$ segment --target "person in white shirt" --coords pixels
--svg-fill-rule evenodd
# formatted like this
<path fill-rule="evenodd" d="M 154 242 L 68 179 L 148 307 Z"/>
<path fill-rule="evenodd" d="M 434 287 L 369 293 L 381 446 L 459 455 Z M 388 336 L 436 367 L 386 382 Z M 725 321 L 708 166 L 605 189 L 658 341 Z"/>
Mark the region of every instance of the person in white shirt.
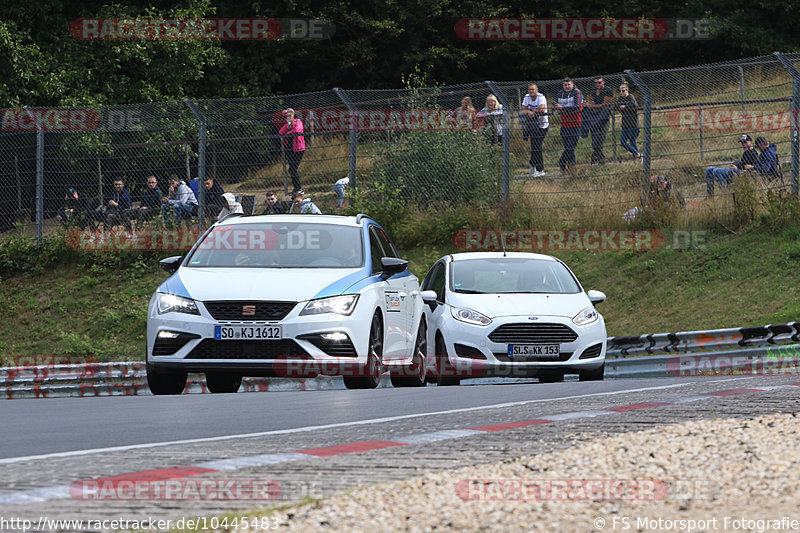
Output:
<path fill-rule="evenodd" d="M 531 147 L 529 172 L 532 177 L 540 177 L 545 176 L 542 148 L 543 141 L 549 130 L 549 120 L 547 112 L 547 101 L 543 94 L 538 92 L 538 86 L 532 83 L 528 87 L 528 92 L 523 99 L 521 106 L 520 116 L 522 123 L 524 139 L 530 139 Z"/>
<path fill-rule="evenodd" d="M 221 195 L 225 203 L 217 216 L 217 220 L 221 220 L 230 214 L 235 213 L 243 214 L 243 209 L 240 203 L 236 199 L 235 195 L 232 193 L 225 193 Z"/>

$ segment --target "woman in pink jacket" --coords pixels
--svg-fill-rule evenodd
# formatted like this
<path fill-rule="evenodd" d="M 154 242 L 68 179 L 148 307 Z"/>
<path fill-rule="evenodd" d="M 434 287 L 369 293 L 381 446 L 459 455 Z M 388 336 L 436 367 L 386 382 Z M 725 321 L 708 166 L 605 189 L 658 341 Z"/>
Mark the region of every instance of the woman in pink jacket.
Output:
<path fill-rule="evenodd" d="M 303 123 L 300 119 L 296 119 L 294 110 L 289 108 L 282 111 L 287 122 L 279 129 L 279 135 L 286 136 L 285 143 L 288 156 L 289 170 L 293 186 L 293 192 L 302 189 L 298 174 L 298 169 L 299 165 L 302 160 L 306 147 L 304 137 L 302 134 L 304 130 Z"/>

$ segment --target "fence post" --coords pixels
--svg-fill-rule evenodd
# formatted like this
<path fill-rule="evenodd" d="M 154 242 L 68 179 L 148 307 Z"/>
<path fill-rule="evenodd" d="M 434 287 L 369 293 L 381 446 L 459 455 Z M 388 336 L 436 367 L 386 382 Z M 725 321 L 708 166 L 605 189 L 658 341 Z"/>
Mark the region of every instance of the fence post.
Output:
<path fill-rule="evenodd" d="M 349 176 L 350 180 L 349 185 L 354 191 L 356 187 L 357 152 L 358 138 L 357 122 L 358 124 L 357 109 L 349 98 L 344 90 L 336 86 L 333 90 L 336 95 L 352 114 L 352 117 L 349 135 Z"/>
<path fill-rule="evenodd" d="M 185 99 L 184 102 L 198 121 L 198 212 L 197 220 L 198 222 L 198 231 L 205 227 L 204 221 L 205 211 L 205 188 L 204 184 L 206 171 L 206 146 L 207 124 L 205 118 L 200 112 L 193 101 Z"/>
<path fill-rule="evenodd" d="M 43 177 L 44 165 L 43 161 L 44 157 L 44 132 L 37 124 L 36 168 L 36 234 L 37 240 L 41 240 L 43 236 L 43 209 L 44 181 Z"/>
<path fill-rule="evenodd" d="M 502 126 L 503 135 L 502 144 L 502 192 L 501 205 L 504 206 L 508 198 L 510 186 L 510 123 L 511 103 L 499 87 L 492 81 L 487 80 L 485 83 L 490 90 L 497 98 L 503 107 Z"/>
<path fill-rule="evenodd" d="M 798 174 L 800 174 L 800 121 L 798 115 L 800 111 L 800 75 L 789 60 L 780 52 L 774 52 L 781 64 L 787 71 L 793 79 L 791 109 L 791 132 L 790 136 L 791 142 L 791 172 L 792 194 L 798 195 Z"/>
<path fill-rule="evenodd" d="M 702 104 L 698 104 L 698 114 L 699 136 L 699 145 L 701 161 L 704 161 L 704 128 L 702 110 Z"/>
<path fill-rule="evenodd" d="M 624 71 L 633 81 L 643 94 L 644 101 L 643 110 L 643 146 L 642 159 L 643 163 L 642 176 L 642 180 L 643 204 L 649 200 L 650 187 L 649 186 L 649 177 L 651 165 L 651 157 L 652 153 L 651 149 L 652 139 L 652 94 L 649 88 L 634 70 L 628 69 Z"/>

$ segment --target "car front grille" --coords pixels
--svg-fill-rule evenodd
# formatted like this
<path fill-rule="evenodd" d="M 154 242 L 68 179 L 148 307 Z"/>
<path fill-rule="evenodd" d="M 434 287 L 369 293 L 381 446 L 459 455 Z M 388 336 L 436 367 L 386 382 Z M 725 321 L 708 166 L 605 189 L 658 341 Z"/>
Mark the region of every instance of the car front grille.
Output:
<path fill-rule="evenodd" d="M 578 336 L 572 329 L 567 326 L 562 324 L 546 323 L 535 324 L 527 323 L 504 324 L 493 331 L 488 338 L 494 343 L 538 344 L 569 343 L 576 340 Z"/>
<path fill-rule="evenodd" d="M 293 339 L 271 340 L 226 340 L 204 339 L 187 355 L 186 359 L 284 359 L 288 358 L 307 359 L 311 357 Z"/>
<path fill-rule="evenodd" d="M 507 352 L 495 352 L 494 355 L 497 360 L 503 362 L 525 363 L 534 362 L 564 362 L 569 360 L 573 354 L 572 352 L 561 352 L 558 358 L 536 357 L 530 357 L 526 358 L 524 357 L 510 358 Z"/>
<path fill-rule="evenodd" d="M 208 301 L 203 303 L 209 312 L 215 320 L 236 321 L 273 321 L 282 320 L 297 304 L 297 302 L 275 301 Z"/>
<path fill-rule="evenodd" d="M 598 344 L 588 348 L 580 355 L 579 359 L 588 359 L 597 357 L 601 354 L 602 348 L 602 344 Z"/>

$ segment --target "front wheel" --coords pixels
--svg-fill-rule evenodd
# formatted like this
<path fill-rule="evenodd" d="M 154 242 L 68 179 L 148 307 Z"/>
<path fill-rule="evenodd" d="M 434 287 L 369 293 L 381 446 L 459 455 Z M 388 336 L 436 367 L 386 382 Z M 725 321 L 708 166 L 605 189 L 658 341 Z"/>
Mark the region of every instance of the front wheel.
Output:
<path fill-rule="evenodd" d="M 414 375 L 391 375 L 391 382 L 394 387 L 421 387 L 426 385 L 426 369 L 427 347 L 427 330 L 423 321 L 419 326 L 413 354 L 411 366 L 403 371 L 409 373 L 415 371 Z"/>
<path fill-rule="evenodd" d="M 146 366 L 146 370 L 148 386 L 153 395 L 177 395 L 182 393 L 185 388 L 187 379 L 187 372 L 184 370 L 175 370 L 157 369 L 148 363 Z"/>
<path fill-rule="evenodd" d="M 242 376 L 237 374 L 218 372 L 206 372 L 206 384 L 208 389 L 212 394 L 225 393 L 236 393 L 240 388 L 242 381 Z"/>
<path fill-rule="evenodd" d="M 579 375 L 579 381 L 600 381 L 604 380 L 604 371 L 605 361 L 599 368 L 593 370 L 580 372 Z"/>
<path fill-rule="evenodd" d="M 383 329 L 380 315 L 376 312 L 373 317 L 370 328 L 368 347 L 367 363 L 364 369 L 363 375 L 343 377 L 344 382 L 346 389 L 372 389 L 377 388 L 382 372 L 383 340 Z"/>
<path fill-rule="evenodd" d="M 437 381 L 438 386 L 456 386 L 460 385 L 460 378 L 456 377 L 456 368 L 450 363 L 445 343 L 442 337 L 438 337 L 436 341 Z"/>

